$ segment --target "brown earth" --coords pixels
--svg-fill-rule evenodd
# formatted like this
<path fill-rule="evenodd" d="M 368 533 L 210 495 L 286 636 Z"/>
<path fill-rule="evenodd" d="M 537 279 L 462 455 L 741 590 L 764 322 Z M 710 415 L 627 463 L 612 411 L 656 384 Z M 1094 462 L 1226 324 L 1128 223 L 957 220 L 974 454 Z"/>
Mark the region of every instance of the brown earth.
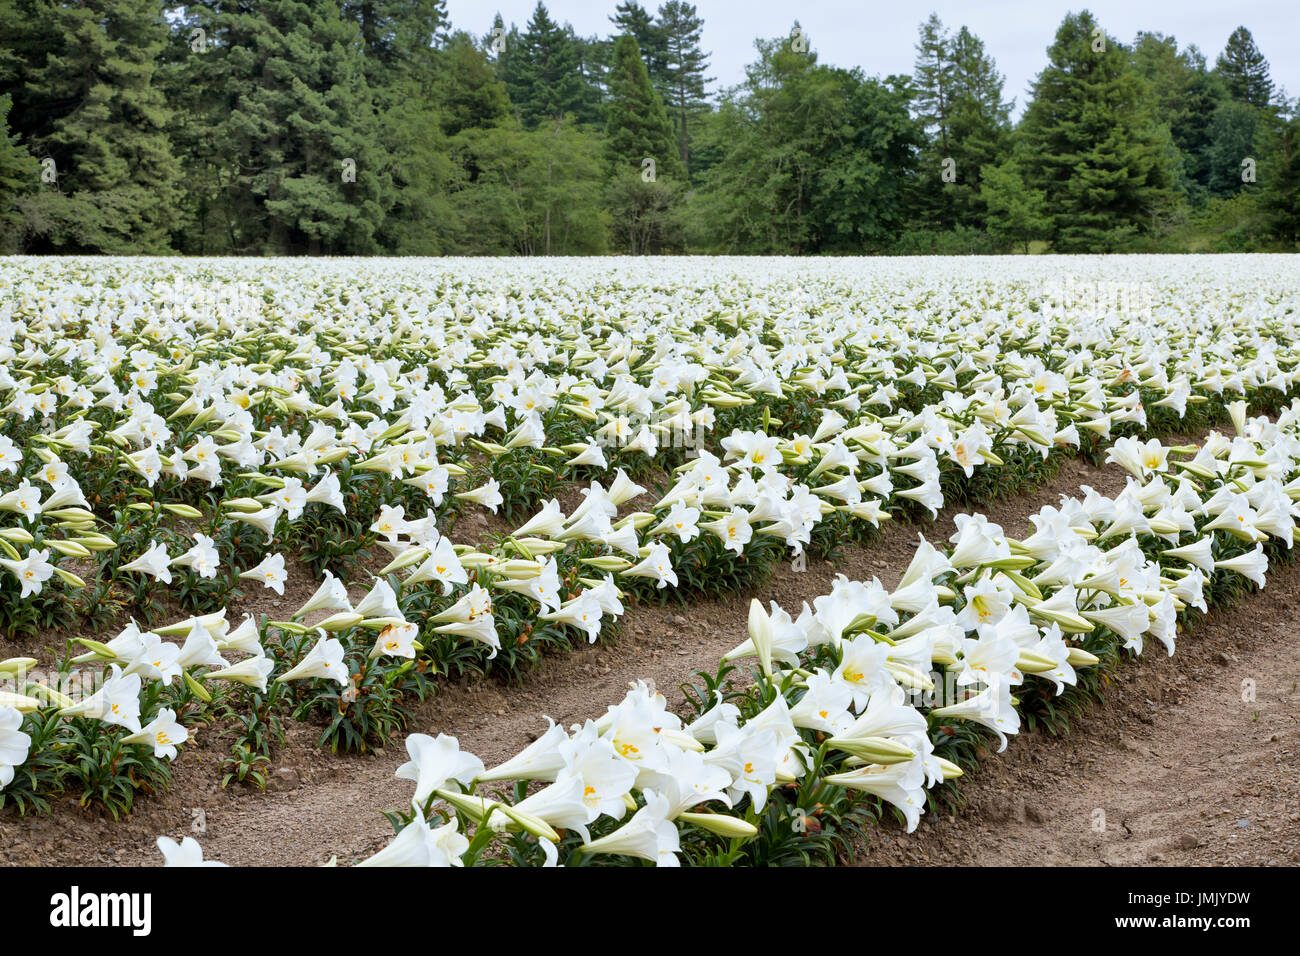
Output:
<path fill-rule="evenodd" d="M 1157 645 L 1115 671 L 1104 704 L 1073 720 L 1068 736 L 1024 732 L 1012 738 L 1007 751 L 983 761 L 961 784 L 968 804 L 952 816 L 927 815 L 910 838 L 891 822 L 854 856 L 858 865 L 1300 865 L 1300 645 L 1295 636 L 1295 615 L 1300 616 L 1300 561 L 1270 568 L 1264 590 L 1233 609 L 1213 612 L 1180 638 L 1172 659 Z"/>
<path fill-rule="evenodd" d="M 1141 662 L 1123 669 L 1106 707 L 1076 722 L 1075 732 L 1063 740 L 1023 734 L 963 783 L 972 805 L 955 821 L 927 822 L 911 837 L 888 824 L 862 853 L 862 862 L 1100 862 L 1089 826 L 1094 806 L 1107 810 L 1109 828 L 1098 845 L 1121 844 L 1122 822 L 1155 843 L 1134 861 L 1185 858 L 1160 846 L 1192 837 L 1212 848 L 1211 827 L 1224 829 L 1223 846 L 1255 853 L 1241 862 L 1292 861 L 1299 816 L 1283 831 L 1282 787 L 1296 761 L 1296 647 L 1265 624 L 1286 621 L 1288 607 L 1300 607 L 1300 568 L 1270 573 L 1269 590 L 1223 622 L 1212 618 L 1186 639 L 1170 662 L 1151 649 Z M 239 865 L 320 865 L 334 856 L 349 864 L 386 844 L 392 829 L 378 811 L 400 807 L 412 788 L 392 774 L 407 757 L 400 744 L 366 756 L 334 755 L 316 749 L 317 728 L 299 725 L 278 753 L 267 792 L 235 785 L 222 791 L 220 763 L 227 750 L 213 728 L 201 728 L 176 764 L 171 792 L 138 800 L 135 812 L 123 822 L 86 816 L 67 798 L 45 819 L 0 813 L 0 864 L 158 864 L 155 837 L 196 835 L 209 858 Z M 686 609 L 642 606 L 628 612 L 619 641 L 549 658 L 520 688 L 489 679 L 450 681 L 417 710 L 416 732 L 452 734 L 490 766 L 516 753 L 547 726 L 543 714 L 565 724 L 600 715 L 636 679 L 652 679 L 675 707 L 684 701 L 678 685 L 700 669 L 714 670 L 721 655 L 744 639 L 748 595 L 693 601 Z M 846 549 L 838 565 L 810 561 L 802 574 L 785 567 L 752 595 L 797 613 L 802 602 L 828 592 L 836 572 L 893 586 L 914 549 L 918 526 L 889 527 L 871 547 Z M 1027 516 L 1085 484 L 1112 495 L 1125 484 L 1122 471 L 1068 460 L 1057 478 L 1038 491 L 981 509 L 1014 537 L 1031 531 Z M 283 600 L 267 591 L 231 610 L 285 614 L 299 607 L 313 589 L 305 574 L 294 572 Z M 1256 676 L 1258 720 L 1241 717 L 1239 672 Z M 951 535 L 955 508 L 924 529 L 931 541 Z M 1176 814 L 1179 800 L 1207 816 L 1193 823 Z M 1230 626 L 1249 617 L 1258 622 L 1247 635 Z M 1155 758 L 1122 746 L 1162 750 Z M 1226 666 L 1212 663 L 1215 653 L 1230 655 Z M 991 848 L 1005 845 L 1005 860 Z"/>

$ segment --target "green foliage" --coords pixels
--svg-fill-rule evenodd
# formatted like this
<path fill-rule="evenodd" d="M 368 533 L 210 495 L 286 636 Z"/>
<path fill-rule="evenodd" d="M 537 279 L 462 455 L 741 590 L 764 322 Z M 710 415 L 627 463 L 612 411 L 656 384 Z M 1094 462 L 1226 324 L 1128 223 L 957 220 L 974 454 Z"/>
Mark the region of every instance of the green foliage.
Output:
<path fill-rule="evenodd" d="M 559 25 L 539 0 L 523 33 L 513 30 L 498 61 L 498 67 L 513 106 L 526 129 L 534 129 L 545 121 L 560 121 L 570 114 L 583 122 L 595 122 L 599 115 L 599 96 L 596 88 L 582 70 L 583 50 L 571 27 Z"/>
<path fill-rule="evenodd" d="M 710 131 L 721 147 L 721 156 L 703 176 L 703 186 L 692 208 L 710 251 L 742 254 L 857 252 L 884 244 L 904 221 L 905 190 L 922 133 L 907 112 L 907 89 L 863 77 L 861 73 L 819 65 L 813 52 L 798 52 L 783 38 L 758 42 L 759 60 L 747 68 L 748 81 L 723 101 L 718 122 Z"/>
<path fill-rule="evenodd" d="M 54 182 L 45 183 L 22 203 L 26 250 L 39 252 L 152 253 L 167 251 L 175 207 L 181 198 L 180 167 L 165 129 L 171 113 L 156 79 L 157 62 L 169 36 L 159 6 L 134 0 L 63 4 L 26 0 L 8 6 L 0 21 L 0 44 L 15 51 L 20 60 L 12 71 L 13 114 L 10 119 L 36 158 L 53 160 Z"/>
<path fill-rule="evenodd" d="M 1272 97 L 1273 84 L 1270 78 L 1268 62 L 1258 48 L 1250 31 L 1243 26 L 1239 26 L 1231 34 L 1223 51 L 1216 61 L 1216 72 L 1222 80 L 1227 94 L 1232 100 L 1259 109 L 1267 107 Z"/>
<path fill-rule="evenodd" d="M 1026 178 L 1030 187 L 1043 191 L 1052 224 L 1051 237 L 1057 252 L 1120 251 L 1136 237 L 1154 230 L 1159 218 L 1172 203 L 1173 169 L 1165 147 L 1169 130 L 1158 124 L 1147 99 L 1144 81 L 1133 68 L 1128 54 L 1114 38 L 1106 36 L 1089 12 L 1066 16 L 1049 51 L 1050 62 L 1034 83 L 1034 95 L 1020 128 Z"/>
<path fill-rule="evenodd" d="M 980 38 L 964 25 L 950 30 L 934 14 L 921 24 L 913 75 L 879 78 L 825 64 L 784 37 L 760 41 L 743 83 L 712 97 L 701 15 L 691 2 L 667 0 L 654 12 L 633 0 L 616 3 L 607 36 L 581 36 L 538 3 L 522 27 L 497 18 L 482 38 L 452 28 L 444 0 L 276 0 L 243 7 L 209 0 L 170 9 L 142 0 L 58 4 L 45 0 L 11 0 L 0 13 L 0 181 L 0 251 L 227 254 L 568 255 L 668 253 L 959 255 L 1018 249 L 1047 239 L 1060 252 L 1292 249 L 1297 240 L 1294 110 L 1277 98 L 1267 62 L 1246 27 L 1235 29 L 1211 70 L 1202 52 L 1161 33 L 1140 32 L 1129 47 L 1108 36 L 1087 11 L 1064 18 L 1019 127 L 1013 129 L 1002 77 Z M 1258 183 L 1242 184 L 1241 161 L 1259 161 Z M 656 182 L 639 179 L 645 156 L 656 162 Z M 53 160 L 54 180 L 42 182 L 40 160 Z M 1244 194 L 1253 200 L 1226 207 L 1212 202 Z"/>
<path fill-rule="evenodd" d="M 606 154 L 611 169 L 617 174 L 641 169 L 644 158 L 651 158 L 655 164 L 657 175 L 675 176 L 680 174 L 680 165 L 672 129 L 662 102 L 650 83 L 649 75 L 634 38 L 625 35 L 616 39 L 613 50 L 613 61 L 607 77 L 610 97 L 606 115 Z"/>
<path fill-rule="evenodd" d="M 39 182 L 39 165 L 22 144 L 18 135 L 9 133 L 8 117 L 12 103 L 12 94 L 6 93 L 0 96 L 0 253 L 14 251 L 19 243 L 23 218 L 19 211 L 19 199 L 35 191 Z"/>
<path fill-rule="evenodd" d="M 82 808 L 104 810 L 115 820 L 130 813 L 137 793 L 153 794 L 164 791 L 170 786 L 171 773 L 168 761 L 154 756 L 152 749 L 121 743 L 127 731 L 89 718 L 62 719 L 54 708 L 27 714 L 21 729 L 31 737 L 31 756 L 15 769 L 15 779 L 0 792 L 0 806 L 13 805 L 20 814 L 49 812 L 51 797 L 66 792 L 77 794 Z"/>
<path fill-rule="evenodd" d="M 999 165 L 984 168 L 981 198 L 986 208 L 988 229 L 996 242 L 1005 247 L 1019 246 L 1028 254 L 1030 241 L 1048 235 L 1052 226 L 1043 192 L 1026 186 L 1023 170 L 1014 158 Z"/>
<path fill-rule="evenodd" d="M 222 769 L 226 770 L 221 785 L 224 790 L 233 780 L 240 783 L 251 783 L 264 791 L 267 781 L 267 769 L 270 763 L 270 758 L 263 754 L 257 753 L 241 742 L 237 742 L 233 745 L 231 755 L 223 759 Z"/>

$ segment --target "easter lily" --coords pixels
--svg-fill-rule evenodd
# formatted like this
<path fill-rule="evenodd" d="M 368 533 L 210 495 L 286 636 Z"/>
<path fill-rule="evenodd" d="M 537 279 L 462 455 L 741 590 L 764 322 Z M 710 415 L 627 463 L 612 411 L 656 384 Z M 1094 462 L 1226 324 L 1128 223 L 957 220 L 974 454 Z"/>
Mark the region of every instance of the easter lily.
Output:
<path fill-rule="evenodd" d="M 416 782 L 416 789 L 411 802 L 421 806 L 435 790 L 443 789 L 449 781 L 454 780 L 467 787 L 484 769 L 482 762 L 474 755 L 460 750 L 457 739 L 441 733 L 435 738 L 419 733 L 408 735 L 405 746 L 410 759 L 396 770 L 397 778 Z"/>
<path fill-rule="evenodd" d="M 287 576 L 285 565 L 285 559 L 282 554 L 276 553 L 267 556 L 256 566 L 240 574 L 239 579 L 258 581 L 266 588 L 274 591 L 279 595 L 283 595 Z"/>
<path fill-rule="evenodd" d="M 469 847 L 469 841 L 458 830 L 454 820 L 434 829 L 423 816 L 417 815 L 386 847 L 370 857 L 358 863 L 358 867 L 446 867 L 463 865 L 462 857 Z"/>
<path fill-rule="evenodd" d="M 139 732 L 122 738 L 122 743 L 139 744 L 153 747 L 155 757 L 173 760 L 177 757 L 177 745 L 184 743 L 189 737 L 188 731 L 176 721 L 176 713 L 169 708 L 163 708 L 156 717 Z"/>
<path fill-rule="evenodd" d="M 61 716 L 77 716 L 94 718 L 104 722 L 125 727 L 135 733 L 140 731 L 139 719 L 141 678 L 136 674 L 123 675 L 122 669 L 116 664 L 110 664 L 110 675 L 93 695 L 58 711 Z"/>
<path fill-rule="evenodd" d="M 31 740 L 30 736 L 19 729 L 23 722 L 23 716 L 17 709 L 5 705 L 0 700 L 0 790 L 9 785 L 14 778 L 15 768 L 25 762 L 28 756 Z"/>
<path fill-rule="evenodd" d="M 191 837 L 184 837 L 180 845 L 168 837 L 162 836 L 156 842 L 157 847 L 164 857 L 164 867 L 227 867 L 225 863 L 204 860 L 201 846 Z"/>
<path fill-rule="evenodd" d="M 300 679 L 326 679 L 335 681 L 341 686 L 346 686 L 349 679 L 348 670 L 343 661 L 345 651 L 342 644 L 336 638 L 322 637 L 311 650 L 298 664 L 276 679 L 277 683 Z M 221 676 L 219 672 L 208 676 L 213 677 Z"/>

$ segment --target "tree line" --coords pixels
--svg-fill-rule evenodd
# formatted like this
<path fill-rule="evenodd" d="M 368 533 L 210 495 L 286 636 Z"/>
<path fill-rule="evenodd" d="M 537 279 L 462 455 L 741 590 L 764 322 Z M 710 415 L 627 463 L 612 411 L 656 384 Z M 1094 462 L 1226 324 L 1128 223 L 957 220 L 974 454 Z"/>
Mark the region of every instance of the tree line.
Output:
<path fill-rule="evenodd" d="M 714 95 L 697 7 L 669 0 L 654 11 L 628 0 L 613 8 L 608 36 L 580 36 L 539 3 L 523 27 L 501 19 L 482 37 L 452 28 L 443 0 L 261 0 L 257 3 L 9 0 L 0 13 L 0 250 L 34 253 L 525 255 L 632 253 L 801 254 L 1295 250 L 1300 234 L 1297 102 L 1273 87 L 1266 59 L 1245 26 L 1234 31 L 1211 67 L 1202 51 L 1156 32 L 1121 43 L 1086 10 L 1063 18 L 1018 123 L 994 60 L 977 35 L 931 16 L 920 26 L 912 75 L 879 77 L 824 63 L 797 22 L 786 36 L 758 39 L 743 81 Z"/>

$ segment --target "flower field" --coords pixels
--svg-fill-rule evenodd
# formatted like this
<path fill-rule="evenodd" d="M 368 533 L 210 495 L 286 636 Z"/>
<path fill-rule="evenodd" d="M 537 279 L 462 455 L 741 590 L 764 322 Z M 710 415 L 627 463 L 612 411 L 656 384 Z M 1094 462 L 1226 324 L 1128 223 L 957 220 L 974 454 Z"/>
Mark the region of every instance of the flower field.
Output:
<path fill-rule="evenodd" d="M 196 734 L 224 733 L 223 786 L 260 788 L 289 728 L 309 725 L 319 748 L 344 755 L 405 746 L 386 811 L 396 835 L 362 865 L 784 865 L 834 862 L 885 816 L 913 832 L 924 813 L 957 806 L 962 772 L 1028 725 L 1059 729 L 1084 703 L 1103 705 L 1103 674 L 1135 654 L 1171 654 L 1201 616 L 1265 586 L 1270 563 L 1288 559 L 1300 510 L 1300 298 L 1295 257 L 1039 257 L 1021 259 L 325 260 L 5 259 L 0 266 L 0 691 L 0 815 L 61 814 L 77 807 L 118 820 L 166 789 Z M 747 638 L 698 675 L 675 710 L 651 682 L 637 682 L 596 720 L 549 727 L 516 756 L 490 767 L 416 712 L 448 682 L 526 685 L 543 659 L 635 629 L 639 608 L 725 594 L 748 600 Z M 884 525 L 926 526 L 953 505 L 964 509 L 942 547 L 921 539 L 894 587 L 845 576 L 798 607 L 747 599 L 761 583 L 872 544 Z M 1124 470 L 1128 484 L 1111 496 L 1083 486 L 1031 515 L 1033 533 L 1017 540 L 983 514 L 986 503 L 1036 489 L 1072 457 Z M 158 863 L 203 863 L 201 847 L 162 836 Z M 283 599 L 293 574 L 313 581 L 306 601 Z M 254 596 L 264 613 L 231 612 Z"/>

